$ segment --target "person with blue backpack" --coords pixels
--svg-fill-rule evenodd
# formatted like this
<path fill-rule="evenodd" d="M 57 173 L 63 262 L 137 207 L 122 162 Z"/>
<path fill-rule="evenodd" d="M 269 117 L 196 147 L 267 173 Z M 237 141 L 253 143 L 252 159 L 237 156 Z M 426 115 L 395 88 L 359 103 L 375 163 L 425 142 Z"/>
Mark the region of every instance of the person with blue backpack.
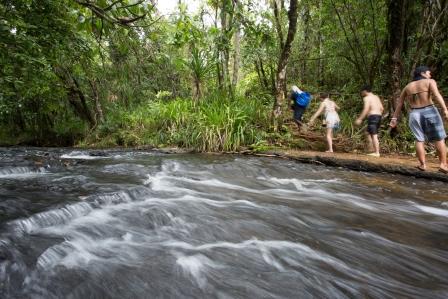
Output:
<path fill-rule="evenodd" d="M 300 129 L 302 125 L 302 118 L 311 100 L 312 96 L 307 92 L 300 90 L 297 86 L 293 85 L 291 89 L 291 98 L 293 102 L 292 108 L 294 112 L 294 120 L 298 127 Z"/>

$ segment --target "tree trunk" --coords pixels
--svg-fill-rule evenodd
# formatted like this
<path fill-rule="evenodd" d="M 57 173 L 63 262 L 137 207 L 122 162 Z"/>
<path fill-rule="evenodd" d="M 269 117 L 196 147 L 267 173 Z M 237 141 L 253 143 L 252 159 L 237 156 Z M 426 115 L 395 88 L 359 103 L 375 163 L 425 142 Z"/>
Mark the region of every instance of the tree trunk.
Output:
<path fill-rule="evenodd" d="M 318 41 L 318 46 L 319 58 L 318 62 L 317 67 L 318 80 L 317 81 L 319 86 L 320 86 L 324 85 L 325 81 L 323 77 L 324 75 L 324 61 L 322 58 L 324 54 L 323 53 L 323 40 L 322 31 L 323 23 L 323 19 L 321 14 L 319 14 L 319 20 Z M 322 8 L 322 0 L 318 0 L 318 10 L 320 11 Z"/>
<path fill-rule="evenodd" d="M 448 28 L 448 24 L 446 21 L 446 17 L 448 10 L 448 1 L 444 1 L 423 1 L 423 16 L 418 18 L 421 23 L 418 35 L 418 39 L 415 53 L 412 59 L 412 66 L 410 72 L 410 77 L 412 77 L 412 72 L 419 63 L 423 60 L 428 64 L 435 63 L 435 56 L 431 54 L 444 49 L 443 44 L 446 40 L 446 33 Z"/>
<path fill-rule="evenodd" d="M 288 13 L 288 18 L 289 24 L 287 36 L 286 41 L 280 41 L 281 49 L 281 53 L 278 62 L 276 74 L 275 95 L 275 100 L 273 110 L 273 120 L 274 130 L 277 132 L 281 124 L 281 118 L 283 105 L 285 97 L 284 91 L 286 87 L 286 73 L 287 65 L 291 51 L 291 46 L 294 39 L 297 28 L 298 6 L 298 0 L 290 0 L 290 5 Z M 277 13 L 275 20 L 277 24 L 277 28 L 281 28 L 280 20 Z M 273 7 L 277 7 L 276 3 Z"/>
<path fill-rule="evenodd" d="M 95 126 L 104 122 L 104 116 L 102 107 L 99 96 L 96 80 L 89 80 L 89 81 L 92 91 L 95 104 L 95 121 L 96 125 Z"/>
<path fill-rule="evenodd" d="M 222 90 L 223 88 L 223 76 L 221 68 L 221 59 L 219 46 L 217 46 L 215 52 L 216 66 L 217 86 L 219 90 Z M 216 4 L 215 11 L 214 26 L 217 31 L 218 29 L 218 14 L 219 6 L 217 5 Z"/>
<path fill-rule="evenodd" d="M 199 79 L 195 77 L 194 80 L 194 98 L 197 102 L 201 97 L 202 99 L 202 92 L 201 81 Z"/>
<path fill-rule="evenodd" d="M 310 34 L 311 30 L 310 29 L 310 10 L 308 4 L 306 4 L 304 8 L 304 13 L 303 11 L 304 17 L 303 22 L 304 30 L 303 35 L 304 33 L 304 37 L 302 45 L 301 50 L 302 61 L 300 71 L 300 76 L 301 82 L 306 84 L 308 76 L 307 75 L 307 66 L 308 60 L 307 60 L 309 53 L 310 38 Z"/>
<path fill-rule="evenodd" d="M 389 63 L 390 68 L 389 72 L 390 76 L 389 82 L 390 86 L 390 92 L 393 98 L 392 102 L 388 110 L 392 113 L 398 102 L 401 91 L 401 82 L 403 71 L 402 53 L 404 44 L 404 38 L 406 18 L 406 10 L 407 0 L 389 0 L 388 7 L 388 43 Z"/>
<path fill-rule="evenodd" d="M 221 52 L 221 68 L 223 79 L 224 89 L 228 89 L 231 90 L 230 76 L 229 67 L 229 60 L 230 56 L 229 49 L 230 37 L 231 39 L 230 32 L 231 28 L 230 28 L 230 17 L 228 13 L 228 0 L 222 0 L 221 13 L 221 46 L 220 44 Z"/>
<path fill-rule="evenodd" d="M 89 123 L 89 127 L 92 128 L 94 127 L 96 123 L 94 118 L 87 104 L 87 101 L 78 81 L 72 75 L 69 70 L 63 68 L 59 68 L 55 67 L 54 72 L 60 79 L 63 83 L 68 94 L 68 100 L 70 104 L 73 108 L 77 116 Z"/>
<path fill-rule="evenodd" d="M 269 74 L 270 76 L 271 86 L 270 90 L 273 95 L 275 95 L 276 87 L 276 72 L 275 67 L 271 62 L 269 65 L 269 69 L 270 73 Z"/>
<path fill-rule="evenodd" d="M 240 54 L 240 41 L 241 37 L 240 32 L 240 27 L 238 23 L 236 30 L 235 29 L 234 42 L 234 49 L 233 68 L 233 72 L 232 85 L 233 89 L 235 89 L 237 84 L 238 84 L 239 78 L 239 74 Z"/>
<path fill-rule="evenodd" d="M 78 113 L 79 116 L 87 121 L 88 121 L 89 125 L 90 128 L 94 128 L 96 124 L 95 120 L 89 108 L 88 107 L 86 98 L 84 94 L 81 89 L 80 85 L 76 79 L 72 77 L 73 85 L 69 87 L 70 92 L 71 90 L 72 96 L 72 105 L 74 105 L 75 109 Z M 77 97 L 79 101 L 76 101 L 76 97 Z"/>
<path fill-rule="evenodd" d="M 270 90 L 269 82 L 264 69 L 262 61 L 259 57 L 258 60 L 255 61 L 255 66 L 260 82 L 264 89 L 269 90 Z"/>

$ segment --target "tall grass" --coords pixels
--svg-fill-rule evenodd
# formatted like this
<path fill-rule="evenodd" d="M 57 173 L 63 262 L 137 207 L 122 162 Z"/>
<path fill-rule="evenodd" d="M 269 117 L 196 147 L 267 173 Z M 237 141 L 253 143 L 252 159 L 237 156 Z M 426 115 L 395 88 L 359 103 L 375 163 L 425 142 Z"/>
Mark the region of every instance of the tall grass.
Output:
<path fill-rule="evenodd" d="M 273 146 L 290 146 L 308 149 L 309 144 L 303 139 L 297 139 L 292 132 L 296 127 L 285 127 L 281 132 L 273 133 L 270 121 L 271 104 L 259 97 L 246 98 L 242 96 L 230 99 L 217 93 L 197 101 L 191 99 L 159 100 L 151 101 L 128 110 L 118 110 L 108 111 L 106 122 L 102 125 L 85 140 L 82 145 L 102 146 L 106 147 L 119 145 L 124 146 L 134 146 L 147 145 L 159 147 L 174 146 L 191 149 L 203 152 L 214 151 L 237 151 L 243 148 L 250 147 L 256 150 Z M 338 133 L 346 150 L 364 149 L 366 142 L 366 121 L 361 127 L 354 126 L 354 121 L 362 109 L 362 100 L 358 97 L 334 98 L 341 108 L 339 112 L 341 123 L 341 127 Z M 400 131 L 398 135 L 391 135 L 388 129 L 387 119 L 384 119 L 380 133 L 380 145 L 383 152 L 405 152 L 414 151 L 412 135 L 404 121 L 400 126 Z M 314 101 L 304 117 L 305 123 L 318 107 L 319 101 Z"/>
<path fill-rule="evenodd" d="M 255 99 L 249 99 L 241 97 L 231 100 L 216 96 L 212 96 L 199 101 L 194 101 L 190 99 L 178 99 L 170 101 L 156 101 L 140 106 L 129 112 L 118 112 L 114 117 L 99 128 L 98 141 L 97 145 L 111 146 L 115 144 L 131 146 L 148 144 L 158 146 L 176 146 L 194 149 L 200 151 L 237 151 L 243 147 L 251 145 L 261 140 L 264 132 L 268 129 L 270 108 Z"/>

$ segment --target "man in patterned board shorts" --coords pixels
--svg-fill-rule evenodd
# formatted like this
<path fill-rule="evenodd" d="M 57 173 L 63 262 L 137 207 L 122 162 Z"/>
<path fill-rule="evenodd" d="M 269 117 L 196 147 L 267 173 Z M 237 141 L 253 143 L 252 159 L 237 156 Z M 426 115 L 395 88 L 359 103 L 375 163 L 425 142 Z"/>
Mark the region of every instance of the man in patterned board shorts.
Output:
<path fill-rule="evenodd" d="M 383 106 L 379 97 L 372 93 L 372 89 L 369 85 L 365 85 L 360 91 L 363 98 L 364 106 L 363 110 L 360 115 L 355 121 L 355 125 L 361 125 L 363 119 L 367 116 L 368 125 L 367 126 L 367 130 L 369 137 L 374 149 L 373 153 L 367 155 L 375 157 L 380 157 L 380 148 L 379 144 L 378 133 L 381 123 L 382 114 L 384 110 Z"/>
<path fill-rule="evenodd" d="M 440 162 L 439 171 L 444 173 L 448 173 L 448 168 L 446 162 L 446 148 L 445 141 L 446 135 L 442 119 L 437 109 L 432 102 L 431 96 L 434 96 L 441 107 L 445 118 L 448 119 L 448 111 L 444 101 L 438 89 L 436 81 L 431 78 L 431 72 L 429 68 L 425 66 L 420 66 L 415 69 L 414 74 L 414 80 L 405 87 L 402 92 L 394 114 L 389 125 L 393 128 L 397 126 L 397 119 L 401 111 L 405 99 L 408 99 L 411 107 L 411 111 L 409 115 L 409 126 L 416 140 L 416 150 L 418 159 L 421 165 L 417 166 L 422 171 L 426 170 L 425 152 L 424 145 L 425 140 L 433 143 L 436 147 Z"/>

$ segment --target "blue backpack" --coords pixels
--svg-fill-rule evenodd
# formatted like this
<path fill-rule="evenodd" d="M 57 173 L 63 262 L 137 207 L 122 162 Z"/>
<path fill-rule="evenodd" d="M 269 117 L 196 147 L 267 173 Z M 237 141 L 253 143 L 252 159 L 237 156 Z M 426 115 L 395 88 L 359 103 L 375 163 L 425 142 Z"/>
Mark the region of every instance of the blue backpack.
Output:
<path fill-rule="evenodd" d="M 302 92 L 300 93 L 294 92 L 294 96 L 295 102 L 298 106 L 305 107 L 307 107 L 309 104 L 312 98 L 311 94 L 310 94 L 307 92 Z"/>

